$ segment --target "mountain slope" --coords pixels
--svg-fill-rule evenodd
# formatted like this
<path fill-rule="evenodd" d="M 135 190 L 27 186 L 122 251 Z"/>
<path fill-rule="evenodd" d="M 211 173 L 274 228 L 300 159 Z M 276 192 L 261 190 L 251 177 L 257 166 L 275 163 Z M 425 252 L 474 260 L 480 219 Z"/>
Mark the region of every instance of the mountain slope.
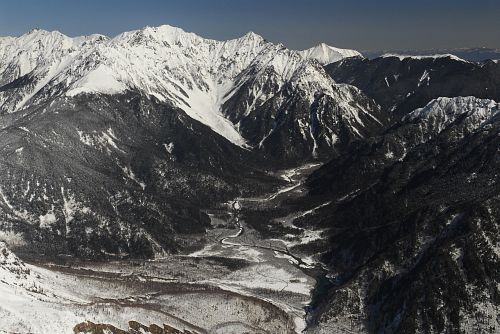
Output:
<path fill-rule="evenodd" d="M 474 63 L 465 61 L 450 55 L 413 57 L 391 55 L 370 60 L 358 58 L 345 59 L 339 62 L 324 67 L 335 81 L 351 84 L 357 87 L 381 105 L 383 109 L 391 112 L 394 121 L 417 108 L 423 107 L 432 100 L 441 97 L 474 96 L 478 98 L 489 99 L 500 101 L 500 66 L 491 60 L 483 63 Z"/>
<path fill-rule="evenodd" d="M 0 112 L 12 112 L 20 109 L 27 105 L 30 99 L 37 94 L 56 76 L 67 68 L 82 52 L 106 40 L 104 36 L 98 35 L 70 38 L 56 31 L 52 32 L 36 29 L 18 38 L 8 38 L 0 39 Z"/>
<path fill-rule="evenodd" d="M 150 100 L 141 95 L 129 93 L 121 96 L 102 95 L 54 99 L 49 109 L 31 107 L 17 113 L 0 132 L 0 148 L 3 158 L 0 162 L 0 169 L 5 177 L 0 182 L 0 202 L 1 230 L 18 236 L 25 241 L 21 246 L 25 251 L 35 251 L 49 255 L 67 253 L 84 257 L 123 256 L 150 257 L 176 251 L 192 244 L 201 246 L 204 241 L 188 242 L 190 235 L 203 232 L 209 219 L 199 208 L 238 194 L 250 188 L 246 183 L 251 182 L 253 190 L 259 190 L 260 182 L 256 169 L 257 161 L 247 152 L 215 134 L 206 126 L 190 118 L 182 111 Z"/>
<path fill-rule="evenodd" d="M 470 97 L 432 100 L 425 108 L 412 112 L 399 124 L 390 129 L 382 136 L 353 145 L 346 152 L 313 174 L 309 181 L 310 195 L 307 201 L 330 202 L 301 224 L 323 230 L 328 242 L 316 246 L 327 251 L 321 256 L 330 269 L 325 287 L 327 295 L 318 293 L 314 307 L 312 333 L 342 332 L 347 329 L 359 332 L 392 333 L 410 333 L 475 332 L 494 333 L 499 330 L 498 315 L 499 252 L 498 223 L 500 219 L 500 192 L 498 175 L 499 153 L 500 110 L 497 102 Z"/>
<path fill-rule="evenodd" d="M 21 240 L 17 252 L 35 252 L 48 255 L 67 254 L 89 258 L 116 257 L 152 257 L 201 246 L 209 218 L 199 210 L 219 201 L 272 186 L 277 182 L 259 170 L 326 157 L 356 138 L 367 137 L 384 126 L 385 120 L 379 106 L 353 86 L 336 84 L 316 61 L 303 59 L 297 52 L 268 42 L 254 33 L 229 41 L 208 40 L 169 25 L 123 33 L 111 39 L 99 35 L 71 38 L 60 33 L 35 30 L 18 38 L 2 38 L 0 46 L 0 150 L 4 158 L 0 160 L 0 170 L 5 177 L 0 180 L 0 230 Z"/>

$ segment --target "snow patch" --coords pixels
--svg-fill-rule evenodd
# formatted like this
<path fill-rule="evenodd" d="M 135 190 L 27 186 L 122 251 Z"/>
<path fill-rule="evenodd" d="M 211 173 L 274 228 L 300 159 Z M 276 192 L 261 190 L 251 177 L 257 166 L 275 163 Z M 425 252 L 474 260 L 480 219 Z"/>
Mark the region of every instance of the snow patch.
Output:
<path fill-rule="evenodd" d="M 119 165 L 125 175 L 130 179 L 139 185 L 142 189 L 143 190 L 145 190 L 146 186 L 146 184 L 138 179 L 131 168 L 124 166 L 123 167 Z"/>
<path fill-rule="evenodd" d="M 52 208 L 44 215 L 40 215 L 39 218 L 40 228 L 49 228 L 57 222 L 57 219 L 54 212 L 54 207 L 52 204 Z"/>
<path fill-rule="evenodd" d="M 430 82 L 430 74 L 428 70 L 425 70 L 420 79 L 419 80 L 418 87 L 419 87 L 426 82 L 426 85 L 429 86 Z"/>
<path fill-rule="evenodd" d="M 163 144 L 168 154 L 172 154 L 174 149 L 174 143 L 170 142 L 172 143 L 167 144 Z"/>
<path fill-rule="evenodd" d="M 93 93 L 116 94 L 124 92 L 127 88 L 127 86 L 119 81 L 115 78 L 113 70 L 103 65 L 99 65 L 98 67 L 90 72 L 84 77 L 73 84 L 71 89 L 65 95 L 72 97 L 85 93 Z"/>

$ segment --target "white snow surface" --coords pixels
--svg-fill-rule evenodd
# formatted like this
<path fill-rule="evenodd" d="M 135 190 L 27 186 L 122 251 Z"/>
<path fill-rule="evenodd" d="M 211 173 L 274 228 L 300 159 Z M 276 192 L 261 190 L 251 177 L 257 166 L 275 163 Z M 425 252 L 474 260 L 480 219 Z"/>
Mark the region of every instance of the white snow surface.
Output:
<path fill-rule="evenodd" d="M 324 43 L 320 43 L 320 44 L 309 49 L 304 50 L 299 52 L 304 58 L 309 59 L 315 59 L 323 65 L 325 65 L 342 60 L 342 59 L 352 57 L 362 57 L 361 53 L 355 50 L 338 48 L 328 45 Z"/>
<path fill-rule="evenodd" d="M 55 31 L 34 30 L 17 38 L 11 37 L 0 38 L 0 85 L 25 76 L 34 80 L 31 84 L 22 86 L 13 98 L 12 92 L 0 92 L 0 110 L 14 112 L 55 96 L 65 96 L 72 97 L 83 94 L 117 94 L 132 90 L 168 103 L 181 109 L 194 119 L 208 126 L 235 144 L 244 147 L 247 143 L 238 131 L 238 126 L 225 117 L 224 103 L 240 89 L 247 89 L 248 97 L 247 114 L 278 94 L 285 85 L 301 91 L 312 102 L 315 93 L 319 91 L 332 96 L 342 104 L 348 105 L 349 89 L 336 85 L 319 64 L 350 56 L 359 55 L 357 51 L 338 49 L 322 44 L 312 49 L 299 52 L 287 49 L 281 44 L 273 44 L 252 32 L 234 40 L 220 41 L 205 38 L 168 25 L 163 25 L 123 33 L 111 39 L 98 35 L 71 38 Z"/>

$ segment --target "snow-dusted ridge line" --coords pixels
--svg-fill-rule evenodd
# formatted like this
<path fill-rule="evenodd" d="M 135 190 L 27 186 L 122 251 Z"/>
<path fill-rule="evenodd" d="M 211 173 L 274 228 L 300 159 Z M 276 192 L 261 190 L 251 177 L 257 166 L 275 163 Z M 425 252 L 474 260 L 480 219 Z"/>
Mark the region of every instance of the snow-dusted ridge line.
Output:
<path fill-rule="evenodd" d="M 456 56 L 452 54 L 446 54 L 424 55 L 410 55 L 400 54 L 388 53 L 380 56 L 382 58 L 398 58 L 399 60 L 412 59 L 422 60 L 423 59 L 432 59 L 449 58 L 456 61 L 467 62 L 469 62 L 468 61 Z"/>
<path fill-rule="evenodd" d="M 441 97 L 430 101 L 425 107 L 417 109 L 405 116 L 404 120 L 417 121 L 425 122 L 433 125 L 439 133 L 459 117 L 465 115 L 466 117 L 465 124 L 470 132 L 486 124 L 492 119 L 500 114 L 500 105 L 493 100 L 476 98 L 471 96 L 468 97 L 453 97 L 455 98 Z"/>
<path fill-rule="evenodd" d="M 410 119 L 423 118 L 428 118 L 442 112 L 448 111 L 448 114 L 459 115 L 466 112 L 470 115 L 476 113 L 484 114 L 488 116 L 492 116 L 498 112 L 500 107 L 496 101 L 488 99 L 482 99 L 471 96 L 465 97 L 440 97 L 429 102 L 425 107 L 417 109 L 410 113 L 407 117 Z"/>

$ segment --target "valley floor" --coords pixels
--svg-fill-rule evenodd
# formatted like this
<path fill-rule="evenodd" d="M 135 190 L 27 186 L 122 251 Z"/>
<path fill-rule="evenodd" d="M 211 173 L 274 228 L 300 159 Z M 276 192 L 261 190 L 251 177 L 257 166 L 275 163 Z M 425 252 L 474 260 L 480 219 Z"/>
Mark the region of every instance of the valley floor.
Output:
<path fill-rule="evenodd" d="M 208 211 L 213 227 L 206 236 L 209 241 L 203 249 L 191 254 L 165 256 L 146 261 L 133 260 L 96 263 L 68 261 L 63 264 L 33 262 L 25 265 L 30 274 L 5 276 L 0 282 L 0 295 L 2 299 L 0 306 L 0 333 L 72 333 L 76 325 L 88 321 L 99 324 L 109 324 L 118 329 L 128 330 L 130 321 L 136 321 L 147 326 L 154 324 L 192 333 L 300 333 L 306 328 L 306 307 L 310 300 L 310 293 L 316 282 L 313 278 L 316 266 L 314 259 L 290 253 L 289 247 L 314 240 L 316 234 L 293 227 L 295 234 L 266 240 L 245 221 L 244 209 L 279 206 L 281 200 L 300 194 L 302 190 L 301 185 L 305 177 L 316 165 L 310 165 L 282 172 L 279 176 L 289 183 L 271 194 L 256 198 L 239 198 Z M 294 219 L 289 216 L 278 223 L 281 228 Z"/>

